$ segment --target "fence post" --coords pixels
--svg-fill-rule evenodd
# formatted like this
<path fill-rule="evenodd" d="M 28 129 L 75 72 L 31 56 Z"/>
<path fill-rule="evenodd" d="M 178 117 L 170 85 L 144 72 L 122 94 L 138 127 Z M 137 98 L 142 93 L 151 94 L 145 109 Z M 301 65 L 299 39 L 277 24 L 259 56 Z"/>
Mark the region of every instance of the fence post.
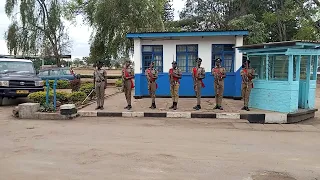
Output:
<path fill-rule="evenodd" d="M 53 99 L 54 97 L 53 101 L 54 107 L 54 111 L 56 111 L 56 89 L 57 83 L 57 79 L 54 80 L 53 91 L 54 91 L 53 94 L 54 92 L 54 96 Z"/>
<path fill-rule="evenodd" d="M 46 104 L 48 107 L 49 103 L 49 90 L 50 88 L 49 81 L 50 80 L 46 79 Z"/>

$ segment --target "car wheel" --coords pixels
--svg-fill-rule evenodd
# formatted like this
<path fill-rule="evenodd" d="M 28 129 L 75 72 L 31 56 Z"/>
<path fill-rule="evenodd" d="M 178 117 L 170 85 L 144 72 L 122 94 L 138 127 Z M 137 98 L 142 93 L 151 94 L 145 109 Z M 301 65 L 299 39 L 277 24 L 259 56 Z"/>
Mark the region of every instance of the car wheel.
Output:
<path fill-rule="evenodd" d="M 4 105 L 3 104 L 3 99 L 5 98 L 1 97 L 0 98 L 0 106 Z"/>

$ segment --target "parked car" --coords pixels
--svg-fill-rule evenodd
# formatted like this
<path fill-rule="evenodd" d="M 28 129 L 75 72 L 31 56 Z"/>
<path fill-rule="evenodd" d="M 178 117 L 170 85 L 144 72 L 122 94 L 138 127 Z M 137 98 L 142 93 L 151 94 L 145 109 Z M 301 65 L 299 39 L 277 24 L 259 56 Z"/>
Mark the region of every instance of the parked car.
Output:
<path fill-rule="evenodd" d="M 61 67 L 63 68 L 53 67 L 55 68 L 51 68 L 41 69 L 39 72 L 39 77 L 43 80 L 56 80 L 54 79 L 61 80 L 68 80 L 70 81 L 75 79 L 76 77 L 76 75 L 72 73 L 72 72 L 69 68 Z"/>
<path fill-rule="evenodd" d="M 43 82 L 37 75 L 33 64 L 31 60 L 19 59 L 5 57 L 1 57 L 0 60 L 0 106 L 3 102 L 3 98 L 12 98 L 14 99 L 20 97 L 27 97 L 31 93 L 45 90 L 43 87 Z"/>

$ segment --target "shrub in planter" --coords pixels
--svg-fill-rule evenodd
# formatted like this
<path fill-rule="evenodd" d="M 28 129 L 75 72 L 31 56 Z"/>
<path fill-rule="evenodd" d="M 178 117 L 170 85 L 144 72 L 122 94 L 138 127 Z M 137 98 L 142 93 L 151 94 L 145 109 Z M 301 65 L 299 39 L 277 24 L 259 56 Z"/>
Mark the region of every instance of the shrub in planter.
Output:
<path fill-rule="evenodd" d="M 69 102 L 73 103 L 82 102 L 87 96 L 85 92 L 77 91 L 79 92 L 74 92 L 68 95 L 70 96 L 68 96 Z"/>
<path fill-rule="evenodd" d="M 94 84 L 92 83 L 84 83 L 86 84 L 82 84 L 79 90 L 79 91 L 84 92 L 85 92 L 87 96 L 89 95 L 94 88 Z M 95 91 L 92 91 L 94 92 L 90 95 L 90 99 L 91 98 L 95 96 Z"/>
<path fill-rule="evenodd" d="M 73 79 L 75 80 L 70 81 L 70 85 L 72 90 L 72 92 L 79 91 L 81 84 L 81 80 L 79 79 Z"/>
<path fill-rule="evenodd" d="M 46 104 L 46 92 L 44 91 L 42 92 L 38 92 L 32 93 L 28 95 L 28 99 L 36 103 L 40 103 L 42 105 Z M 56 101 L 61 101 L 59 102 L 64 103 L 68 102 L 68 93 L 64 92 L 56 92 Z M 50 91 L 49 94 L 49 102 L 52 103 L 53 103 L 53 97 L 54 99 L 53 91 Z"/>

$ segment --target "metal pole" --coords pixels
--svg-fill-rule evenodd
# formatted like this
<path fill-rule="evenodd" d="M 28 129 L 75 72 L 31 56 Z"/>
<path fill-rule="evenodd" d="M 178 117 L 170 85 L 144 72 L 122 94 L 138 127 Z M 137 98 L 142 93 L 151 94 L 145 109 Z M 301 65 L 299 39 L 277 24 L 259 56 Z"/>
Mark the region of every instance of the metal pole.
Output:
<path fill-rule="evenodd" d="M 54 111 L 56 111 L 56 90 L 57 82 L 57 78 L 56 80 L 55 78 L 53 87 L 54 93 L 53 91 L 54 95 L 53 103 L 54 105 Z"/>
<path fill-rule="evenodd" d="M 47 107 L 49 103 L 49 90 L 50 88 L 49 81 L 47 78 L 46 83 L 46 103 Z"/>

